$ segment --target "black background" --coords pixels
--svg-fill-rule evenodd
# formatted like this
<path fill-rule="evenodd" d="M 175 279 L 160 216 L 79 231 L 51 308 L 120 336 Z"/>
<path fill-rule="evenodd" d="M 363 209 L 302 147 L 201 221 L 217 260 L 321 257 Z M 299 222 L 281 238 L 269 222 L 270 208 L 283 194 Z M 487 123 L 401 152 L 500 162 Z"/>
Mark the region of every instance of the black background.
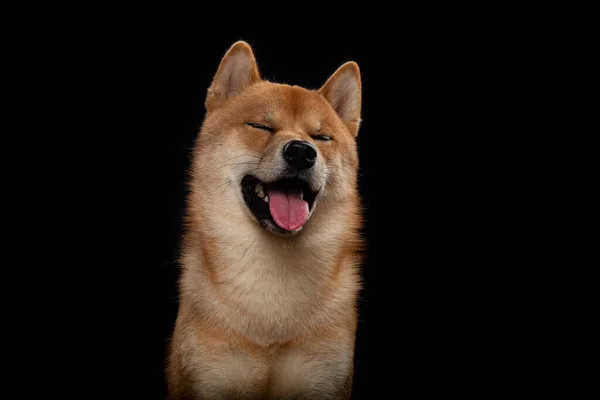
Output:
<path fill-rule="evenodd" d="M 204 26 L 200 23 L 162 23 L 161 19 L 124 25 L 99 24 L 76 41 L 73 31 L 66 32 L 68 62 L 60 63 L 61 77 L 54 85 L 69 81 L 68 102 L 60 114 L 72 130 L 52 139 L 61 180 L 68 182 L 57 215 L 69 233 L 52 250 L 65 267 L 50 274 L 59 285 L 52 288 L 61 313 L 50 314 L 56 330 L 47 363 L 69 359 L 52 385 L 85 397 L 160 399 L 165 397 L 164 373 L 166 346 L 177 312 L 178 253 L 190 151 L 204 115 L 204 96 L 223 54 L 236 40 L 245 40 L 253 47 L 263 79 L 318 89 L 343 62 L 355 60 L 361 69 L 363 89 L 362 126 L 357 140 L 361 164 L 359 182 L 365 205 L 367 256 L 362 273 L 364 280 L 357 337 L 354 386 L 354 399 L 380 398 L 380 390 L 400 395 L 467 394 L 485 395 L 500 390 L 505 375 L 497 371 L 504 344 L 496 338 L 503 328 L 493 321 L 502 318 L 491 295 L 501 277 L 502 250 L 490 230 L 502 217 L 502 211 L 490 205 L 502 196 L 492 183 L 498 179 L 493 159 L 504 138 L 502 94 L 512 62 L 499 56 L 503 49 L 482 26 L 426 20 L 396 27 L 393 20 L 385 23 L 386 30 L 362 28 L 283 25 L 278 29 L 230 29 Z"/>

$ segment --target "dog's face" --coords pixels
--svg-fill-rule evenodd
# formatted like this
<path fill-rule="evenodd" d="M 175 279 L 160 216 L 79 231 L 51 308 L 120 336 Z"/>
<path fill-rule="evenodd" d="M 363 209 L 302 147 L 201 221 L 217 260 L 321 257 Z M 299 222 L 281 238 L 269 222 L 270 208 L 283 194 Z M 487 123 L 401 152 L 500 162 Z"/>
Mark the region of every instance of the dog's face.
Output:
<path fill-rule="evenodd" d="M 225 55 L 209 89 L 206 101 L 207 113 L 196 148 L 196 179 L 202 182 L 201 187 L 212 192 L 203 197 L 206 202 L 215 202 L 220 205 L 210 210 L 221 218 L 233 218 L 242 225 L 241 217 L 245 218 L 247 223 L 259 224 L 272 233 L 284 236 L 298 234 L 321 207 L 334 207 L 356 193 L 356 178 L 358 166 L 356 139 L 360 122 L 361 88 L 359 69 L 355 63 L 346 63 L 335 72 L 319 90 L 309 90 L 296 86 L 283 85 L 261 80 L 251 48 L 245 42 L 237 42 Z"/>

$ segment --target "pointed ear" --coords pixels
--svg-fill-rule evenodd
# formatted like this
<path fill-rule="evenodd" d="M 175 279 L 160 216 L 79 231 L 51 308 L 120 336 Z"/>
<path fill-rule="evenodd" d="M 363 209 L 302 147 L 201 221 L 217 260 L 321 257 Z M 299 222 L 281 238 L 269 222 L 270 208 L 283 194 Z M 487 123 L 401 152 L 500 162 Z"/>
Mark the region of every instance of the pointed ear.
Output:
<path fill-rule="evenodd" d="M 327 81 L 319 91 L 325 97 L 348 128 L 353 136 L 357 137 L 361 119 L 360 115 L 361 111 L 361 80 L 359 66 L 354 62 L 347 62 L 340 67 Z"/>
<path fill-rule="evenodd" d="M 252 49 L 249 44 L 243 41 L 239 41 L 232 45 L 223 58 L 209 88 L 205 102 L 206 109 L 210 112 L 222 105 L 226 101 L 239 94 L 246 88 L 256 82 L 261 80 Z"/>

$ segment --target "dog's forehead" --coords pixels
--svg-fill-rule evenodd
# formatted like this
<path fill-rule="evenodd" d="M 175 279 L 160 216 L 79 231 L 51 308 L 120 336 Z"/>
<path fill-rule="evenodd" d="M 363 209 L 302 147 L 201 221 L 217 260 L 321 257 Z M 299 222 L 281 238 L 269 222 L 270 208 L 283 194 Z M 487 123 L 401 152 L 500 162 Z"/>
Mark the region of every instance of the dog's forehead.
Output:
<path fill-rule="evenodd" d="M 262 112 L 264 121 L 283 124 L 287 122 L 302 122 L 311 125 L 318 130 L 325 121 L 333 117 L 333 111 L 323 96 L 316 91 L 307 89 L 299 86 L 292 86 L 267 82 L 263 82 L 252 94 L 261 105 L 260 110 Z"/>

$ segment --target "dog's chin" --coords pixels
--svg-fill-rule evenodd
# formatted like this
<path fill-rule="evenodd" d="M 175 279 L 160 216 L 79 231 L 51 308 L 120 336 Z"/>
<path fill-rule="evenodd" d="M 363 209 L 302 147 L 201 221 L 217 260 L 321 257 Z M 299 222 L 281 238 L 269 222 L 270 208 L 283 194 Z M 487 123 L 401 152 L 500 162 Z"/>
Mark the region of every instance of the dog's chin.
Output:
<path fill-rule="evenodd" d="M 319 191 L 313 191 L 307 182 L 299 178 L 286 178 L 270 182 L 264 182 L 251 175 L 245 175 L 241 182 L 241 188 L 246 205 L 258 223 L 269 232 L 281 236 L 293 236 L 301 231 L 312 214 Z M 296 200 L 286 205 L 292 208 L 305 208 L 299 211 L 291 209 L 289 211 L 290 215 L 289 220 L 282 221 L 282 216 L 275 217 L 271 211 L 276 209 L 274 204 L 271 204 L 272 196 L 274 200 L 278 192 L 280 198 L 284 195 L 290 198 L 294 192 Z M 281 214 L 281 205 L 278 212 Z M 268 194 L 271 190 L 271 196 Z M 306 210 L 307 205 L 308 213 Z"/>

